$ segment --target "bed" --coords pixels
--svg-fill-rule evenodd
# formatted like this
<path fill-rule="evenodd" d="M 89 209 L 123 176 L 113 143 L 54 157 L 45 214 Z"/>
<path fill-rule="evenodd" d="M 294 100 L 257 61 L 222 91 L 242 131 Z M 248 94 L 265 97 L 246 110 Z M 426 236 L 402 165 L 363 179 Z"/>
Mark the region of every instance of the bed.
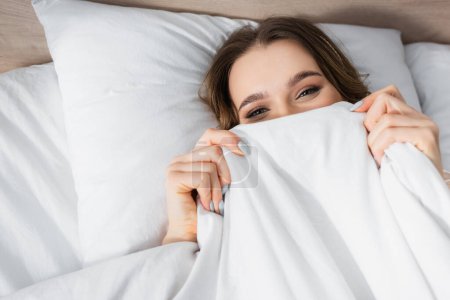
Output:
<path fill-rule="evenodd" d="M 205 71 L 217 48 L 234 29 L 271 15 L 291 15 L 307 17 L 319 24 L 347 54 L 360 72 L 370 74 L 368 84 L 372 90 L 394 83 L 411 106 L 432 118 L 440 127 L 440 146 L 445 171 L 450 171 L 450 87 L 447 83 L 450 73 L 450 3 L 439 1 L 425 2 L 409 1 L 370 2 L 259 1 L 100 1 L 50 0 L 16 1 L 7 0 L 0 3 L 0 292 L 0 296 L 13 299 L 36 298 L 54 299 L 69 298 L 103 299 L 124 298 L 190 299 L 194 293 L 199 299 L 224 298 L 271 298 L 270 294 L 239 294 L 239 285 L 233 295 L 230 282 L 219 280 L 225 273 L 238 282 L 245 282 L 224 261 L 216 262 L 223 242 L 210 236 L 226 228 L 235 233 L 232 225 L 198 209 L 202 230 L 199 234 L 199 245 L 207 250 L 199 257 L 197 243 L 160 246 L 167 224 L 164 189 L 164 170 L 172 157 L 189 151 L 204 131 L 217 126 L 214 116 L 198 98 L 197 93 Z M 387 199 L 410 248 L 426 257 L 439 257 L 442 268 L 434 268 L 436 262 L 418 259 L 435 285 L 436 298 L 445 300 L 448 290 L 439 288 L 449 262 L 446 254 L 417 246 L 430 234 L 429 242 L 437 249 L 447 249 L 449 215 L 448 188 L 442 186 L 422 161 L 411 177 L 400 175 L 398 185 L 406 186 L 425 199 L 437 198 L 442 201 L 429 207 L 434 224 L 415 207 L 408 207 L 408 215 L 402 215 L 393 197 Z M 329 275 L 315 281 L 310 273 L 290 273 L 314 288 L 301 296 L 350 299 L 389 299 L 397 292 L 410 299 L 433 298 L 413 275 L 398 284 L 407 286 L 417 282 L 417 289 L 391 290 L 392 294 L 379 292 L 386 288 L 379 277 L 367 277 L 368 282 L 353 281 L 347 289 L 341 289 L 339 277 L 333 277 L 335 270 L 319 263 L 321 257 L 310 256 L 311 266 Z M 379 185 L 398 196 L 406 191 L 388 184 L 396 180 L 397 170 L 387 168 Z M 433 187 L 421 190 L 412 188 L 428 178 L 435 178 Z M 423 229 L 412 227 L 409 217 L 423 218 Z M 403 149 L 392 149 L 391 159 L 401 161 Z M 216 267 L 221 272 L 201 274 L 202 266 Z M 250 127 L 240 132 L 252 139 L 258 135 Z M 302 207 L 302 212 L 321 217 L 313 207 Z M 269 145 L 261 144 L 261 151 L 277 155 Z M 235 234 L 236 240 L 224 235 L 226 241 L 245 241 L 245 237 Z M 261 277 L 259 281 L 247 281 L 247 286 L 253 286 L 270 279 Z M 332 258 L 343 264 L 345 256 L 342 251 Z M 249 196 L 241 189 L 234 197 L 244 199 Z M 343 278 L 350 283 L 352 269 L 348 268 Z M 326 280 L 336 283 L 332 288 L 321 286 Z M 231 159 L 235 172 L 239 174 L 239 163 Z M 250 216 L 236 214 L 236 223 Z M 214 296 L 204 286 L 209 284 L 217 292 Z M 324 236 L 331 237 L 331 231 L 322 226 Z M 331 247 L 341 243 L 335 240 L 324 246 Z M 234 211 L 246 208 L 234 206 L 226 209 Z M 340 220 L 348 219 L 348 215 L 335 215 Z M 272 296 L 289 297 L 293 295 L 276 293 Z M 254 189 L 264 197 L 268 191 Z M 286 164 L 280 153 L 278 164 Z M 272 164 L 261 159 L 261 167 Z M 349 124 L 328 124 L 337 128 Z M 360 233 L 345 231 L 349 237 Z M 268 260 L 267 253 L 256 257 Z M 277 288 L 287 290 L 281 281 Z M 313 253 L 320 253 L 321 246 L 317 246 Z M 317 199 L 331 197 L 322 193 Z M 269 182 L 277 181 L 273 178 L 262 178 Z M 329 109 L 341 111 L 340 105 Z M 286 244 L 284 250 L 292 249 L 292 245 Z M 265 239 L 261 235 L 254 245 Z M 228 249 L 226 255 L 232 256 L 234 252 Z M 433 266 L 429 274 L 425 266 Z M 307 126 L 298 120 L 297 126 Z M 247 228 L 257 228 L 256 222 Z"/>

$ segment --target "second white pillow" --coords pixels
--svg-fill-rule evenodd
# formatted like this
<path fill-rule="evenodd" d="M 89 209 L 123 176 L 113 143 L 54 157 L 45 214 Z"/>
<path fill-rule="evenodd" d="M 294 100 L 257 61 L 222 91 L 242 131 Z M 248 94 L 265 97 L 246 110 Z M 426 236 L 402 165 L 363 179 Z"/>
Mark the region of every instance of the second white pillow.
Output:
<path fill-rule="evenodd" d="M 443 167 L 450 173 L 450 86 L 449 82 L 450 76 L 450 45 L 444 45 L 433 43 L 415 43 L 405 46 L 406 58 L 407 63 L 410 68 L 417 90 L 422 107 L 423 112 L 434 120 L 440 129 L 440 145 Z"/>

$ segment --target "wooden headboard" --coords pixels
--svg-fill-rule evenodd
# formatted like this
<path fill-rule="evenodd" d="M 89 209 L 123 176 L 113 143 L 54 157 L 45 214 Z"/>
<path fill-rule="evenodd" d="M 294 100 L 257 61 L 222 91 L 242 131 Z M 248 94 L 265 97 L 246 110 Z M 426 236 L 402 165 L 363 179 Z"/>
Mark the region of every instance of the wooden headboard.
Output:
<path fill-rule="evenodd" d="M 273 15 L 290 15 L 306 17 L 315 22 L 322 22 L 352 24 L 397 29 L 402 32 L 402 38 L 404 43 L 424 41 L 450 44 L 450 1 L 422 0 L 326 0 L 250 0 L 246 1 L 234 0 L 174 0 L 170 1 L 160 0 L 95 0 L 97 2 L 128 6 L 133 6 L 176 11 L 183 11 L 257 20 Z M 43 63 L 51 61 L 43 30 L 34 13 L 30 0 L 0 0 L 0 73 L 19 67 Z"/>

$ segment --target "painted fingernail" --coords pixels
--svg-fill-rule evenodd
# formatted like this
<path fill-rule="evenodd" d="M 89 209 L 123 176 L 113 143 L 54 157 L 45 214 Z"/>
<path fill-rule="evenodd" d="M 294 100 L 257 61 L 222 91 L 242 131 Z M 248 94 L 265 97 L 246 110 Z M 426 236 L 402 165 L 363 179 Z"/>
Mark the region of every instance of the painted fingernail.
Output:
<path fill-rule="evenodd" d="M 250 150 L 248 146 L 244 142 L 240 141 L 239 141 L 237 145 L 241 151 L 247 155 L 251 154 L 250 153 Z"/>
<path fill-rule="evenodd" d="M 210 211 L 213 212 L 215 211 L 214 204 L 212 200 L 210 203 Z"/>
<path fill-rule="evenodd" d="M 219 203 L 219 211 L 222 216 L 224 213 L 224 203 L 222 199 Z"/>
<path fill-rule="evenodd" d="M 223 186 L 222 189 L 222 195 L 223 195 L 229 190 L 229 186 L 231 185 L 227 184 Z"/>
<path fill-rule="evenodd" d="M 363 100 L 361 100 L 357 102 L 353 104 L 353 105 L 350 109 L 350 111 L 353 111 L 357 109 L 363 104 Z"/>

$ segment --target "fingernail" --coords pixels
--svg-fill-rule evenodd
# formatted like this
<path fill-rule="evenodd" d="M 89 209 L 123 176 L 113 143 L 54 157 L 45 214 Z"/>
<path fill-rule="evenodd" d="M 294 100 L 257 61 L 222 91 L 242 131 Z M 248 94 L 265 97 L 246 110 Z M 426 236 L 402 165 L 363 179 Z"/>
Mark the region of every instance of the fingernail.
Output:
<path fill-rule="evenodd" d="M 222 216 L 224 213 L 224 203 L 222 199 L 219 203 L 219 211 Z"/>
<path fill-rule="evenodd" d="M 250 150 L 248 146 L 249 145 L 247 145 L 241 141 L 239 141 L 237 145 L 241 151 L 247 155 L 251 154 L 250 153 Z"/>
<path fill-rule="evenodd" d="M 363 104 L 363 100 L 361 100 L 357 102 L 353 104 L 353 105 L 350 109 L 350 111 L 353 111 L 357 109 Z"/>
<path fill-rule="evenodd" d="M 227 184 L 223 186 L 222 189 L 222 195 L 223 195 L 229 190 L 229 186 L 231 185 Z"/>
<path fill-rule="evenodd" d="M 214 204 L 212 200 L 210 203 L 210 211 L 213 212 L 215 211 Z"/>

